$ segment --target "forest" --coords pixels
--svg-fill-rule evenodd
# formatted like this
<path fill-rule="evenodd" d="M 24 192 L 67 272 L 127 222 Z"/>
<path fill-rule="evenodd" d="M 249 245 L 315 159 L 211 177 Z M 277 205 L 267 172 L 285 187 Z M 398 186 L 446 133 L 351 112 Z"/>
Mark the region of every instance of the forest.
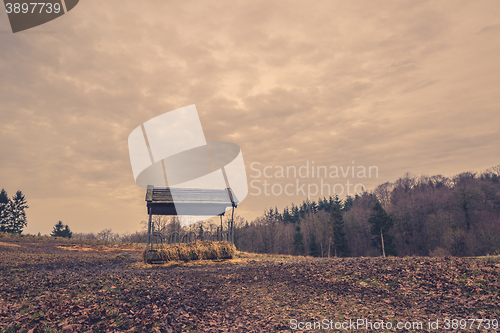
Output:
<path fill-rule="evenodd" d="M 263 215 L 250 223 L 239 219 L 235 233 L 235 242 L 238 250 L 259 253 L 307 255 L 323 257 L 370 256 L 381 256 L 384 251 L 387 255 L 402 256 L 475 256 L 500 254 L 500 165 L 481 173 L 465 172 L 450 178 L 439 175 L 435 176 L 415 176 L 408 173 L 394 182 L 388 182 L 380 185 L 373 191 L 347 197 L 342 200 L 337 196 L 321 198 L 316 201 L 307 200 L 298 205 L 293 204 L 282 211 L 272 207 Z"/>
<path fill-rule="evenodd" d="M 455 256 L 460 257 L 494 255 L 500 254 L 500 164 L 483 172 L 464 172 L 452 177 L 436 176 L 416 176 L 408 173 L 395 181 L 383 183 L 373 190 L 355 196 L 320 198 L 316 201 L 306 200 L 299 204 L 292 204 L 281 211 L 275 207 L 266 210 L 262 216 L 250 222 L 235 214 L 234 221 L 234 241 L 238 250 L 255 253 L 302 255 L 318 257 L 360 257 L 391 256 Z M 96 234 L 73 233 L 75 238 L 94 239 L 138 243 L 146 241 L 146 221 L 142 221 L 142 231 L 121 235 L 106 229 Z M 154 216 L 153 220 L 158 231 L 165 235 L 182 229 L 176 217 Z M 214 233 L 220 224 L 218 218 L 185 227 L 186 231 L 194 231 L 197 235 L 207 231 Z M 230 213 L 223 218 L 224 229 L 229 225 Z"/>

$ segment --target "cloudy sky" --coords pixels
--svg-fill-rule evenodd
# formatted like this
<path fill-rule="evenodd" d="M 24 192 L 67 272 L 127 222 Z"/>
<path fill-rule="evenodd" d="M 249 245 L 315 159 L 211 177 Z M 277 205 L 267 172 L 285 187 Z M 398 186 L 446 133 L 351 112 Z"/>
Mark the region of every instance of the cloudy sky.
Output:
<path fill-rule="evenodd" d="M 207 141 L 228 141 L 240 145 L 247 170 L 250 193 L 236 213 L 251 220 L 270 207 L 300 203 L 307 195 L 264 195 L 264 180 L 274 186 L 275 193 L 290 183 L 289 192 L 295 191 L 295 184 L 321 184 L 319 178 L 275 178 L 274 173 L 279 167 L 312 165 L 329 167 L 377 166 L 379 177 L 362 178 L 349 176 L 323 179 L 326 184 L 361 183 L 370 191 L 383 182 L 394 181 L 405 173 L 451 176 L 462 171 L 481 171 L 500 163 L 500 6 L 498 0 L 484 1 L 241 1 L 83 0 L 70 13 L 39 27 L 13 34 L 5 11 L 0 11 L 0 184 L 11 196 L 20 188 L 29 200 L 27 233 L 48 233 L 60 219 L 75 232 L 96 232 L 109 227 L 115 232 L 130 232 L 141 229 L 140 221 L 146 219 L 145 192 L 134 183 L 126 141 L 131 131 L 147 120 L 180 107 L 196 104 Z M 265 166 L 271 178 L 257 175 Z"/>

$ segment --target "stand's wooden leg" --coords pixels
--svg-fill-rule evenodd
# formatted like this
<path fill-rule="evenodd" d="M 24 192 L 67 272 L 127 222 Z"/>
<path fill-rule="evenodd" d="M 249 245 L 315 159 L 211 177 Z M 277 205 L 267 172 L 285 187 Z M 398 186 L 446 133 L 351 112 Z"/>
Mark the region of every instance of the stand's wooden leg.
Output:
<path fill-rule="evenodd" d="M 147 242 L 147 250 L 149 250 L 150 245 L 150 243 L 152 248 L 151 235 L 151 229 L 152 215 L 150 210 L 149 214 L 148 225 Z"/>
<path fill-rule="evenodd" d="M 221 224 L 220 229 L 220 241 L 223 241 L 223 226 L 222 219 L 222 215 L 220 215 L 220 220 Z"/>
<path fill-rule="evenodd" d="M 234 244 L 234 207 L 232 208 L 231 225 L 231 243 Z"/>

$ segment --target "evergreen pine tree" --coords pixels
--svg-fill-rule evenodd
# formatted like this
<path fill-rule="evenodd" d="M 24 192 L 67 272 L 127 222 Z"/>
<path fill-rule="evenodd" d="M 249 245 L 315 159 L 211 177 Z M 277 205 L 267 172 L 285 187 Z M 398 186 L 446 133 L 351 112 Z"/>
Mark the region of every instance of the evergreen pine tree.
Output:
<path fill-rule="evenodd" d="M 282 217 L 283 217 L 283 221 L 285 224 L 288 223 L 292 222 L 292 217 L 289 210 L 288 206 L 286 206 L 283 212 Z"/>
<path fill-rule="evenodd" d="M 326 198 L 320 198 L 319 200 L 318 207 L 318 211 L 322 211 L 320 210 L 327 211 L 328 213 L 330 206 L 329 208 L 328 202 Z"/>
<path fill-rule="evenodd" d="M 397 254 L 396 248 L 394 242 L 393 236 L 390 234 L 390 230 L 394 224 L 392 217 L 388 215 L 386 211 L 383 208 L 380 202 L 375 198 L 375 202 L 372 208 L 372 211 L 368 221 L 370 225 L 370 232 L 373 236 L 372 241 L 372 245 L 380 248 L 383 256 L 390 255 L 396 256 Z"/>
<path fill-rule="evenodd" d="M 294 223 L 298 223 L 300 219 L 300 212 L 298 206 L 295 206 L 292 202 L 292 210 L 291 208 L 292 214 L 292 222 Z"/>
<path fill-rule="evenodd" d="M 344 230 L 344 223 L 342 213 L 342 203 L 337 194 L 333 201 L 331 212 L 331 219 L 330 226 L 333 243 L 334 251 L 334 255 L 343 257 L 345 256 L 349 256 L 350 253 L 346 237 Z"/>
<path fill-rule="evenodd" d="M 70 230 L 68 225 L 64 225 L 61 220 L 54 226 L 52 233 L 51 234 L 52 237 L 59 237 L 72 238 L 72 233 Z"/>
<path fill-rule="evenodd" d="M 69 238 L 73 238 L 71 237 L 73 236 L 71 231 L 70 230 L 68 225 L 65 225 L 64 232 L 63 238 L 64 237 Z"/>
<path fill-rule="evenodd" d="M 313 200 L 310 204 L 309 208 L 312 213 L 316 213 L 318 210 L 318 206 L 316 202 L 314 201 Z"/>
<path fill-rule="evenodd" d="M 302 219 L 304 219 L 308 210 L 308 204 L 307 200 L 305 201 L 304 201 L 300 207 L 299 212 L 299 217 Z"/>
<path fill-rule="evenodd" d="M 282 221 L 282 217 L 278 210 L 277 206 L 275 206 L 274 213 L 274 222 L 278 222 Z"/>
<path fill-rule="evenodd" d="M 293 238 L 293 244 L 295 252 L 295 254 L 300 255 L 304 254 L 305 248 L 304 246 L 303 235 L 301 232 L 301 229 L 299 225 L 296 226 L 296 231 Z"/>
<path fill-rule="evenodd" d="M 343 211 L 345 212 L 349 211 L 352 207 L 354 203 L 354 200 L 349 194 L 346 198 L 346 199 L 343 206 Z"/>
<path fill-rule="evenodd" d="M 51 234 L 51 236 L 56 237 L 62 237 L 62 234 L 64 229 L 64 225 L 61 220 L 53 227 L 53 230 Z"/>
<path fill-rule="evenodd" d="M 4 208 L 2 219 L 2 229 L 7 232 L 12 233 L 16 233 L 20 234 L 27 224 L 27 221 L 25 209 L 29 208 L 27 201 L 25 197 L 20 190 L 16 192 L 16 193 L 9 202 Z"/>
<path fill-rule="evenodd" d="M 318 257 L 320 256 L 320 252 L 318 244 L 316 240 L 316 235 L 313 233 L 311 233 L 309 245 L 309 255 L 313 256 L 314 257 Z"/>
<path fill-rule="evenodd" d="M 2 232 L 6 232 L 6 228 L 9 215 L 10 205 L 9 206 L 10 200 L 6 192 L 3 188 L 0 193 L 0 231 Z"/>

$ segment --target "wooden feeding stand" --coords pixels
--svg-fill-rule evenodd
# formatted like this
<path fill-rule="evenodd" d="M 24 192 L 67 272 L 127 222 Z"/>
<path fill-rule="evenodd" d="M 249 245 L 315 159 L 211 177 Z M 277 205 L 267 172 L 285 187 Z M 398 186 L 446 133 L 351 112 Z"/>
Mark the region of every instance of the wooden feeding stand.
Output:
<path fill-rule="evenodd" d="M 152 215 L 178 215 L 177 210 L 186 211 L 191 211 L 190 215 L 221 216 L 221 234 L 222 232 L 222 217 L 228 207 L 232 207 L 232 213 L 228 239 L 232 243 L 234 243 L 234 208 L 238 206 L 238 201 L 234 193 L 231 188 L 219 189 L 205 189 L 195 188 L 175 189 L 175 203 L 170 187 L 160 187 L 148 186 L 146 196 L 147 208 L 149 217 L 148 222 L 147 245 L 147 251 L 153 250 L 152 236 L 154 233 L 154 227 L 152 220 Z"/>

